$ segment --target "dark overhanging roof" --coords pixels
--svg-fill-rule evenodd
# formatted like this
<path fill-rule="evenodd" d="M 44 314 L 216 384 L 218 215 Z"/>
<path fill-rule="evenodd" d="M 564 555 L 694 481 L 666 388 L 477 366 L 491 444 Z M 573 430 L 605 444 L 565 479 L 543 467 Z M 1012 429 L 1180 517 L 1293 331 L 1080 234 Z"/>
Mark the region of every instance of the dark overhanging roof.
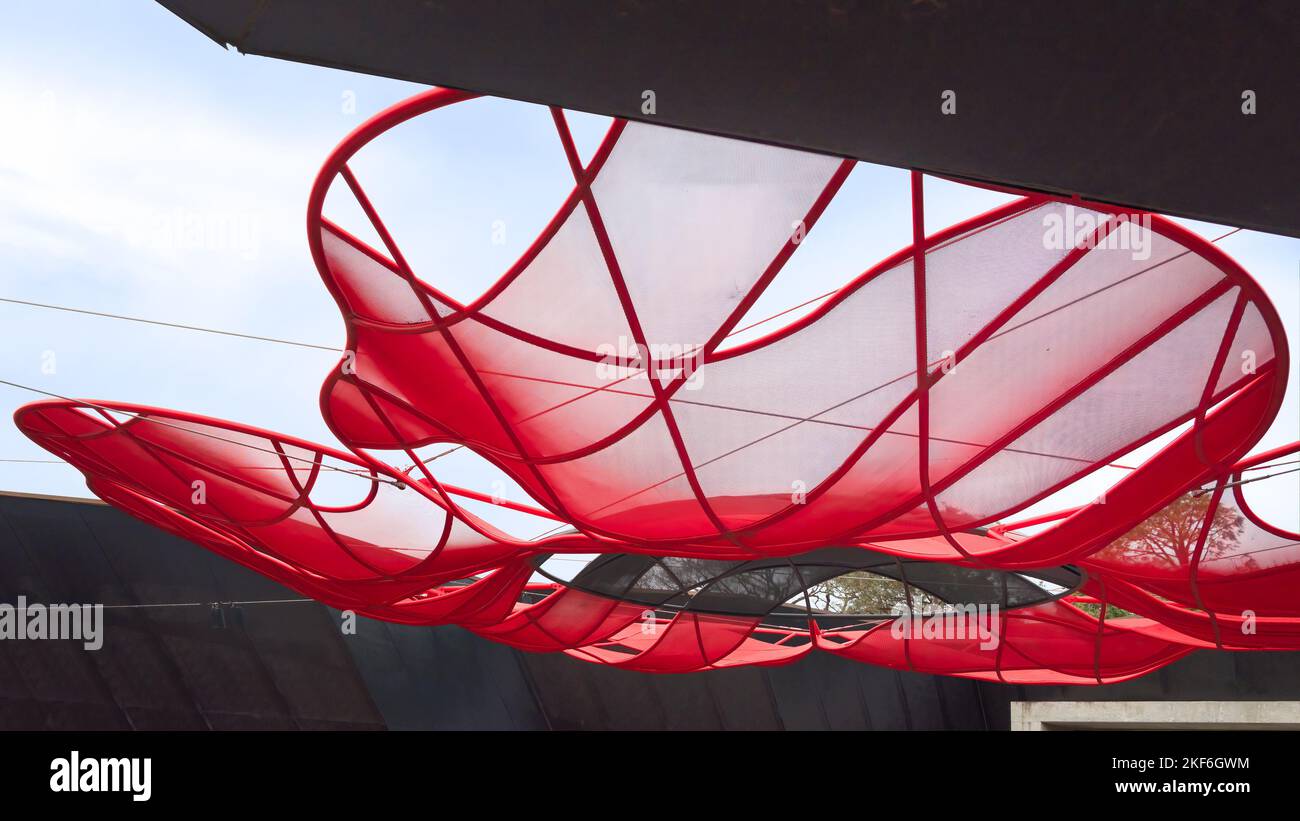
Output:
<path fill-rule="evenodd" d="M 501 8 L 474 0 L 444 0 L 439 3 L 258 0 L 158 0 L 215 41 L 250 53 L 794 146 L 929 172 L 1063 194 L 1300 237 L 1300 168 L 1296 148 L 1300 123 L 1294 87 L 1300 72 L 1300 16 L 1288 0 L 1236 3 L 1184 0 L 1031 3 L 815 0 L 774 3 L 733 0 L 646 3 L 624 0 L 588 5 L 542 0 Z M 941 114 L 941 93 L 956 91 L 956 115 Z M 654 117 L 641 114 L 645 89 L 656 94 Z M 1255 92 L 1256 114 L 1242 113 L 1244 90 Z"/>

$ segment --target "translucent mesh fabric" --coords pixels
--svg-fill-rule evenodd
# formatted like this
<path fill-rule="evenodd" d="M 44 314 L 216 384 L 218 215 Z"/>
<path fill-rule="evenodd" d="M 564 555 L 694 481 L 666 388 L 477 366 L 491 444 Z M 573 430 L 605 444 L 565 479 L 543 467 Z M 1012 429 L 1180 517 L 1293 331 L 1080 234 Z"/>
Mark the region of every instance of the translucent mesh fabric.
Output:
<path fill-rule="evenodd" d="M 1210 374 L 1236 294 L 1231 292 L 1220 296 L 1142 351 L 1134 352 L 1117 368 L 1001 449 L 998 453 L 941 492 L 937 498 L 951 512 L 946 518 L 950 527 L 967 527 L 1008 509 L 1019 499 L 1030 498 L 1128 450 L 1132 442 L 1145 440 L 1167 428 L 1172 420 L 1183 420 L 1195 412 L 1204 390 L 1204 382 L 1187 378 L 1188 373 Z M 956 455 L 956 446 L 942 451 Z M 1018 400 L 1014 391 L 1008 391 L 1009 399 Z M 934 471 L 931 479 L 943 481 Z"/>
<path fill-rule="evenodd" d="M 987 633 L 998 635 L 997 641 L 983 640 L 975 618 L 963 617 L 952 630 L 953 638 L 925 638 L 923 631 L 919 638 L 898 638 L 885 626 L 864 631 L 852 630 L 839 632 L 842 643 L 819 639 L 821 649 L 846 657 L 883 666 L 1017 684 L 1091 684 L 1114 683 L 1143 675 L 1185 655 L 1194 648 L 1148 632 L 1156 624 L 1142 620 L 1117 620 L 1099 628 L 1097 621 L 1069 605 L 1054 602 L 1006 613 L 990 623 Z"/>
<path fill-rule="evenodd" d="M 735 310 L 788 242 L 842 162 L 835 158 L 640 123 L 629 123 L 590 187 L 621 275 L 649 345 L 704 346 Z M 567 292 L 572 286 L 566 282 L 558 284 Z"/>
<path fill-rule="evenodd" d="M 483 315 L 538 337 L 549 339 L 577 349 L 596 352 L 612 341 L 633 339 L 615 290 L 611 286 L 594 230 L 585 208 L 570 208 L 563 225 L 507 289 L 482 308 Z M 558 289 L 573 293 L 576 300 L 563 311 L 538 311 L 537 306 L 551 300 Z"/>
<path fill-rule="evenodd" d="M 1105 585 L 1131 596 L 1126 608 L 1159 619 L 1173 619 L 1180 630 L 1220 646 L 1290 649 L 1300 648 L 1300 602 L 1295 593 L 1300 580 L 1300 534 L 1260 519 L 1245 501 L 1242 483 L 1267 482 L 1284 471 L 1265 462 L 1250 470 L 1239 470 L 1178 498 L 1087 559 L 1084 564 L 1097 579 L 1093 586 Z M 1300 443 L 1274 452 L 1275 459 L 1296 454 L 1300 449 Z"/>
<path fill-rule="evenodd" d="M 1259 520 L 1244 502 L 1239 484 L 1264 462 L 1248 454 L 1279 410 L 1288 356 L 1277 313 L 1247 273 L 1207 242 L 1155 216 L 1029 195 L 913 243 L 865 270 L 801 318 L 749 343 L 724 345 L 833 199 L 854 163 L 802 152 L 618 120 L 589 162 L 580 161 L 561 111 L 552 112 L 575 185 L 535 243 L 481 296 L 464 304 L 437 289 L 436 272 L 412 270 L 348 162 L 386 129 L 470 95 L 436 88 L 382 114 L 349 137 L 327 161 L 309 200 L 309 248 L 347 327 L 346 353 L 322 386 L 320 410 L 346 452 L 236 423 L 140 406 L 57 400 L 25 406 L 14 417 L 24 434 L 82 471 L 92 492 L 129 513 L 333 606 L 404 624 L 459 624 L 495 641 L 643 671 L 674 672 L 790 662 L 817 650 L 903 669 L 1029 684 L 1106 683 L 1144 674 L 1198 647 L 1300 649 L 1300 615 L 1293 604 L 1300 537 Z M 502 468 L 564 532 L 527 542 L 506 535 L 456 502 L 485 495 L 441 483 L 415 451 L 442 442 L 464 445 Z M 984 529 L 1181 425 L 1184 432 L 1091 504 L 1025 537 L 1009 524 Z M 330 222 L 320 210 L 328 195 L 371 221 L 363 241 Z M 548 557 L 595 556 L 572 578 L 546 573 Z M 912 223 L 924 226 L 923 176 L 913 173 Z M 404 474 L 372 455 L 375 450 L 416 465 Z M 1170 550 L 1152 536 L 1181 516 Z"/>
<path fill-rule="evenodd" d="M 851 166 L 833 158 L 642 124 L 618 124 L 587 167 L 572 159 L 576 187 L 532 249 L 476 302 L 454 306 L 410 269 L 374 214 L 385 248 L 345 253 L 329 250 L 345 239 L 319 221 L 321 271 L 348 321 L 356 370 L 328 381 L 322 403 L 332 429 L 349 448 L 409 449 L 437 441 L 463 443 L 493 456 L 537 500 L 587 533 L 661 551 L 786 554 L 847 538 L 941 535 L 996 521 L 1201 412 L 1208 379 L 1212 407 L 1252 379 L 1275 380 L 1272 311 L 1240 271 L 1164 222 L 1030 196 L 928 238 L 869 269 L 809 316 L 762 339 L 725 350 L 720 345 L 816 221 Z M 1253 351 L 1252 371 L 1240 372 L 1239 349 Z M 561 147 L 570 143 L 562 116 L 557 116 Z M 1229 462 L 1245 452 L 1238 447 L 1215 457 Z M 1049 225 L 1069 226 L 1055 241 Z"/>
<path fill-rule="evenodd" d="M 494 567 L 520 553 L 518 545 L 505 541 L 495 529 L 461 509 L 452 517 L 444 499 L 389 469 L 371 467 L 353 457 L 286 437 L 243 429 L 230 424 L 157 410 L 113 406 L 129 414 L 124 423 L 94 408 L 61 401 L 26 407 L 20 423 L 26 431 L 43 430 L 41 436 L 96 483 L 111 483 L 114 495 L 132 498 L 131 513 L 149 512 L 150 520 L 190 521 L 231 541 L 242 551 L 257 554 L 311 578 L 372 589 L 385 598 L 393 591 L 425 591 L 473 571 Z M 358 501 L 345 506 L 324 505 L 313 499 L 313 492 L 328 458 L 333 470 L 354 472 Z"/>

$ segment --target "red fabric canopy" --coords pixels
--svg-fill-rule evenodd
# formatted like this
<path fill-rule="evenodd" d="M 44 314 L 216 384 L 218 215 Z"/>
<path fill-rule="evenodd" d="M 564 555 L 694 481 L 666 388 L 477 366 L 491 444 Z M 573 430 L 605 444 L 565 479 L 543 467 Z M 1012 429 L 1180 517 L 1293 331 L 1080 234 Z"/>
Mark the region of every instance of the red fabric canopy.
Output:
<path fill-rule="evenodd" d="M 1293 449 L 1242 461 L 1276 416 L 1288 374 L 1286 342 L 1275 310 L 1252 278 L 1212 244 L 1157 216 L 1031 194 L 927 237 L 922 176 L 913 174 L 913 244 L 868 269 L 807 316 L 761 339 L 728 347 L 727 339 L 814 226 L 854 166 L 847 160 L 617 120 L 589 162 L 581 162 L 561 110 L 552 113 L 575 187 L 532 248 L 481 297 L 463 305 L 417 277 L 348 163 L 376 137 L 414 117 L 472 96 L 436 88 L 381 113 L 345 140 L 326 162 L 308 201 L 309 247 L 347 325 L 347 353 L 321 389 L 321 412 L 346 451 L 219 420 L 121 403 L 45 401 L 19 409 L 15 421 L 28 436 L 84 471 L 92 491 L 110 503 L 331 605 L 406 624 L 460 624 L 497 641 L 640 670 L 672 673 L 745 664 L 784 664 L 816 649 L 886 666 L 1023 683 L 1104 683 L 1144 674 L 1198 647 L 1299 648 L 1300 624 L 1290 582 L 1300 566 L 1300 537 L 1260 522 L 1241 497 L 1242 474 Z M 483 495 L 441 484 L 415 451 L 434 442 L 464 444 L 497 466 L 572 531 L 536 541 L 518 541 L 467 510 L 458 500 Z M 1145 444 L 1176 431 L 1173 441 L 1104 495 L 1031 536 L 984 529 Z M 810 592 L 852 572 L 896 590 L 905 612 L 838 614 L 812 607 Z M 332 186 L 360 204 L 383 247 L 372 247 L 321 215 Z M 949 613 L 926 634 L 914 596 L 955 605 L 943 575 L 981 587 L 980 609 Z M 573 582 L 535 577 L 554 554 L 600 555 Z M 361 492 L 355 503 L 331 507 L 318 491 L 323 475 L 352 474 Z M 893 558 L 898 567 L 825 564 L 828 547 Z M 688 566 L 698 583 L 651 586 L 666 597 L 647 602 L 637 586 Z M 1034 575 L 1069 565 L 1078 583 L 1025 588 Z M 626 587 L 584 587 L 578 579 L 606 581 L 635 566 Z M 372 452 L 393 450 L 416 466 L 402 474 Z M 1101 619 L 1070 603 L 1085 595 Z M 1111 606 L 1139 615 L 1106 618 Z"/>

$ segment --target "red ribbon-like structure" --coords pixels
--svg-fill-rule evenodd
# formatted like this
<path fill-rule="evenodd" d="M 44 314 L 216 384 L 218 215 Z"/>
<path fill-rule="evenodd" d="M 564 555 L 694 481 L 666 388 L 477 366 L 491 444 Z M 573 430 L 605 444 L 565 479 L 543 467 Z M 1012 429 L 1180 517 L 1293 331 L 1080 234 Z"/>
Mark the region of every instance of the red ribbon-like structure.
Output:
<path fill-rule="evenodd" d="M 15 421 L 30 438 L 83 471 L 93 493 L 113 505 L 334 607 L 404 624 L 458 624 L 495 641 L 645 672 L 683 672 L 740 665 L 788 663 L 815 649 L 889 667 L 1015 683 L 1101 684 L 1145 674 L 1197 648 L 1300 649 L 1300 535 L 1261 521 L 1244 498 L 1242 484 L 1300 449 L 1300 443 L 1247 458 L 1278 412 L 1288 372 L 1286 341 L 1275 310 L 1251 276 L 1209 242 L 1156 215 L 1033 194 L 926 236 L 922 176 L 913 173 L 913 244 L 867 270 L 804 317 L 764 337 L 728 347 L 727 340 L 816 224 L 855 164 L 849 160 L 618 120 L 588 162 L 581 159 L 562 111 L 552 112 L 575 187 L 532 247 L 487 292 L 465 305 L 418 278 L 349 163 L 373 139 L 415 117 L 474 96 L 437 88 L 380 113 L 348 137 L 327 160 L 308 201 L 310 252 L 348 327 L 347 352 L 321 388 L 320 411 L 345 450 L 192 414 L 113 402 L 50 400 L 21 407 Z M 465 506 L 487 495 L 441 483 L 418 450 L 440 443 L 462 444 L 498 467 L 537 504 L 500 503 L 561 523 L 555 535 L 527 541 L 504 533 Z M 1161 436 L 1169 441 L 1093 504 L 1016 524 L 1002 521 Z M 379 240 L 376 248 L 321 215 L 333 187 L 355 198 Z M 334 507 L 318 498 L 323 477 L 342 473 L 366 483 L 361 501 Z M 415 464 L 403 472 L 373 454 L 379 450 Z"/>

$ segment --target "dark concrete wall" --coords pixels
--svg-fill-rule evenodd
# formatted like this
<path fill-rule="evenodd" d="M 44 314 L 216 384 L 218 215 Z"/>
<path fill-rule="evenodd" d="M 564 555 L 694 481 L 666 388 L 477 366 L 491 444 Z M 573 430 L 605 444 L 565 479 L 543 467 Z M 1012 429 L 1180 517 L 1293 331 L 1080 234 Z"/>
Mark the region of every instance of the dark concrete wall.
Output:
<path fill-rule="evenodd" d="M 429 730 L 535 730 L 548 728 L 546 717 L 533 691 L 518 652 L 506 646 L 489 642 L 456 627 L 427 628 L 392 624 L 365 619 L 357 619 L 358 633 L 345 641 L 372 698 L 390 729 Z"/>
<path fill-rule="evenodd" d="M 0 640 L 0 729 L 141 729 L 336 728 L 379 729 L 385 725 L 325 607 L 312 603 L 245 605 L 243 628 L 212 629 L 208 606 L 135 608 L 131 605 L 300 598 L 281 586 L 102 505 L 0 495 L 0 601 L 12 604 L 23 594 L 32 603 L 104 603 L 104 647 L 91 653 L 75 641 Z"/>
<path fill-rule="evenodd" d="M 769 668 L 743 668 L 682 675 L 648 675 L 596 666 L 560 655 L 527 653 L 524 661 L 555 729 L 893 729 L 982 729 L 985 725 L 977 684 L 969 681 L 887 670 L 816 653 L 791 665 Z"/>
<path fill-rule="evenodd" d="M 273 602 L 302 596 L 104 505 L 0 494 L 0 602 L 95 603 L 106 604 L 103 648 L 93 653 L 70 641 L 0 641 L 0 729 L 277 729 L 281 728 L 426 729 L 995 729 L 1008 727 L 1011 700 L 1140 699 L 1300 699 L 1300 654 L 1200 652 L 1142 680 L 1103 688 L 1019 688 L 892 671 L 816 653 L 790 666 L 655 676 L 601 667 L 556 654 L 525 654 L 454 627 L 418 628 L 357 619 L 357 634 L 343 636 L 338 613 L 314 602 L 243 604 L 241 625 L 212 628 L 209 602 Z M 140 603 L 198 606 L 144 607 Z"/>
<path fill-rule="evenodd" d="M 300 595 L 104 505 L 0 494 L 0 601 L 105 603 L 105 647 L 90 653 L 73 641 L 0 641 L 0 728 L 148 728 L 152 729 L 342 727 L 362 729 L 816 729 L 820 728 L 897 729 L 979 728 L 985 726 L 978 686 L 970 682 L 888 671 L 820 655 L 783 668 L 754 668 L 679 676 L 653 676 L 599 667 L 560 655 L 521 653 L 454 627 L 418 628 L 358 619 L 356 635 L 343 636 L 338 613 L 313 602 L 243 604 L 241 625 L 213 629 L 208 602 L 298 600 Z M 189 604 L 198 606 L 139 608 L 139 604 Z"/>

